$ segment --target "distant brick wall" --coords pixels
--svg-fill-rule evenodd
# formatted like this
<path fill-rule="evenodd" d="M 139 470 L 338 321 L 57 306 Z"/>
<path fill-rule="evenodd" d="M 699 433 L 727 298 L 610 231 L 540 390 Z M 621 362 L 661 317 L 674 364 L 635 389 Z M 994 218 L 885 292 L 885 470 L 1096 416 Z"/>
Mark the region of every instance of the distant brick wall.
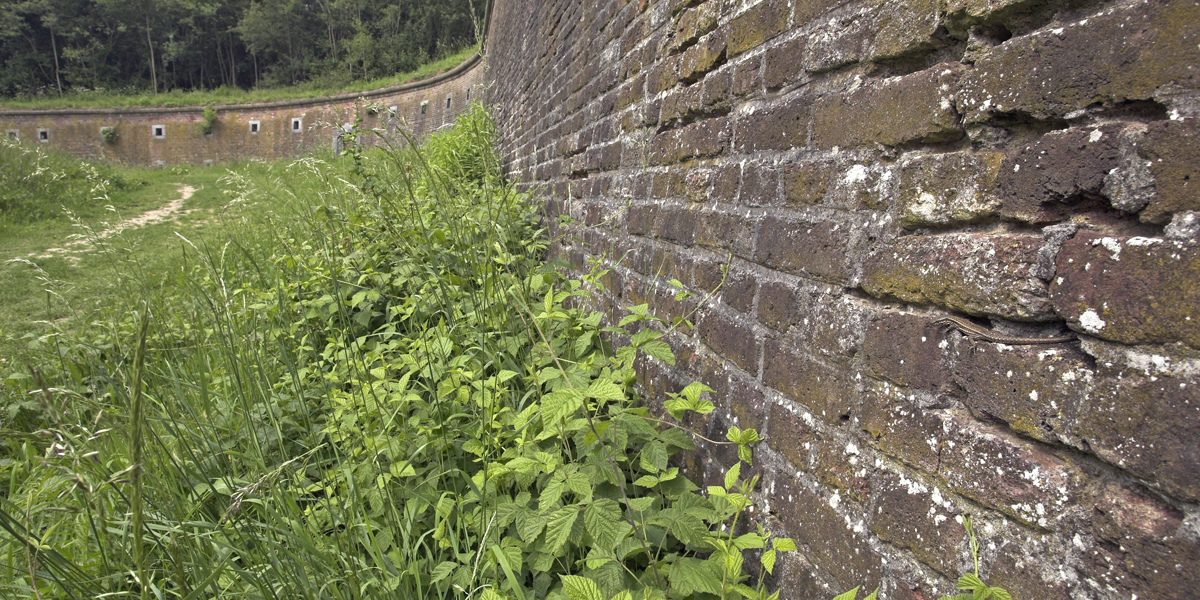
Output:
<path fill-rule="evenodd" d="M 1200 582 L 1200 240 L 1200 3 L 1193 0 L 860 0 L 500 0 L 494 8 L 489 41 L 490 77 L 507 169 L 525 187 L 543 189 L 549 214 L 569 214 L 578 223 L 555 252 L 582 269 L 585 255 L 623 258 L 609 279 L 616 304 L 650 302 L 660 314 L 677 315 L 695 304 L 675 301 L 664 282 L 677 277 L 699 296 L 721 281 L 720 264 L 731 262 L 724 289 L 697 314 L 697 331 L 674 336 L 679 368 L 648 360 L 641 381 L 654 399 L 697 378 L 713 388 L 719 409 L 700 424 L 713 438 L 732 424 L 757 427 L 769 437 L 756 453 L 769 525 L 795 538 L 802 548 L 775 579 L 785 598 L 824 599 L 857 585 L 882 585 L 886 599 L 933 600 L 970 566 L 959 515 L 975 515 L 984 539 L 983 574 L 1022 600 L 1199 598 Z M 1076 331 L 1082 342 L 1017 347 L 970 341 L 931 325 L 948 314 L 1024 337 Z M 735 457 L 710 448 L 710 459 L 692 467 L 712 479 Z"/>
<path fill-rule="evenodd" d="M 452 122 L 462 109 L 483 93 L 483 63 L 475 57 L 447 74 L 381 91 L 302 100 L 243 105 L 217 106 L 218 118 L 212 135 L 204 136 L 196 128 L 203 119 L 201 107 L 159 109 L 0 110 L 0 131 L 16 131 L 23 142 L 61 150 L 81 158 L 111 160 L 131 165 L 216 163 L 255 158 L 273 159 L 297 156 L 314 148 L 332 146 L 335 132 L 331 127 L 353 122 L 358 115 L 364 117 L 363 127 L 387 129 L 390 133 L 402 126 L 419 136 Z M 114 126 L 118 137 L 112 144 L 102 141 L 100 128 Z M 372 104 L 384 107 L 384 111 L 370 115 L 365 107 Z M 162 125 L 164 136 L 156 140 L 152 127 Z M 38 130 L 46 130 L 48 139 L 43 142 L 38 140 Z M 395 105 L 399 119 L 393 119 L 387 109 Z M 295 117 L 301 119 L 299 132 L 292 129 Z M 251 132 L 251 121 L 258 121 L 258 132 Z"/>

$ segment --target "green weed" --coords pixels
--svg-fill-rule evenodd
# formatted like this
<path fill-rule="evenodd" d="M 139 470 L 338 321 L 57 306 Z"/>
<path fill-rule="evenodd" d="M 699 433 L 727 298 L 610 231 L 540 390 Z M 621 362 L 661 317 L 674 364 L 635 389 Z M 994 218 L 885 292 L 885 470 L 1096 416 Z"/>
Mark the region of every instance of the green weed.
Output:
<path fill-rule="evenodd" d="M 127 287 L 129 300 L 85 336 L 49 331 L 24 376 L 12 372 L 0 446 L 0 591 L 23 596 L 206 598 L 501 598 L 532 599 L 775 598 L 744 571 L 743 551 L 759 552 L 758 582 L 794 544 L 743 520 L 756 479 L 741 480 L 739 464 L 702 495 L 672 461 L 695 444 L 678 422 L 652 414 L 633 389 L 639 360 L 675 361 L 664 338 L 670 330 L 692 326 L 683 316 L 667 323 L 641 304 L 616 324 L 593 310 L 607 273 L 598 263 L 576 280 L 542 259 L 547 245 L 530 200 L 499 177 L 491 122 L 478 106 L 418 151 L 413 141 L 365 152 L 351 133 L 345 157 L 259 165 L 226 176 L 225 240 L 181 239 L 185 264 L 167 280 L 141 275 Z M 698 382 L 669 397 L 664 406 L 673 419 L 713 411 Z M 733 428 L 726 439 L 747 463 L 758 432 Z"/>

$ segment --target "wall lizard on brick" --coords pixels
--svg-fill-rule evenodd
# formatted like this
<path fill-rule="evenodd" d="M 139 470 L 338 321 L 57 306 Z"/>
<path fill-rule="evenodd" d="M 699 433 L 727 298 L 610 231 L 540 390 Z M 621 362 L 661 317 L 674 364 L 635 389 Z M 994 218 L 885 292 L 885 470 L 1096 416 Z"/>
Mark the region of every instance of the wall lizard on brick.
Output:
<path fill-rule="evenodd" d="M 1013 345 L 1045 344 L 1069 342 L 1078 339 L 1074 334 L 1044 338 L 1011 336 L 1000 334 L 992 330 L 986 329 L 969 321 L 956 317 L 948 316 L 937 319 L 934 324 L 944 328 L 956 329 L 964 334 L 973 341 L 983 341 Z"/>

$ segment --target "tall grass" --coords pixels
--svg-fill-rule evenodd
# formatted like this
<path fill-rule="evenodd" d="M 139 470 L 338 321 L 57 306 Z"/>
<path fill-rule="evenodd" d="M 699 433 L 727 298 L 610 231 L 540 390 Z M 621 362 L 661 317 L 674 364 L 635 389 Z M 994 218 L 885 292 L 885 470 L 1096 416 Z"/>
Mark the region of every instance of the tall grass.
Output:
<path fill-rule="evenodd" d="M 593 598 L 720 597 L 769 598 L 764 588 L 744 585 L 742 550 L 761 551 L 760 576 L 791 543 L 739 521 L 754 481 L 739 481 L 737 467 L 705 497 L 667 461 L 694 446 L 691 437 L 640 407 L 632 388 L 636 359 L 674 360 L 663 338 L 666 329 L 689 326 L 685 319 L 662 323 L 640 306 L 618 325 L 585 308 L 605 275 L 598 267 L 581 280 L 568 280 L 542 258 L 546 245 L 529 200 L 502 180 L 491 145 L 493 124 L 478 105 L 418 150 L 412 139 L 367 152 L 351 137 L 346 157 L 277 163 L 254 176 L 234 172 L 223 182 L 230 194 L 227 240 L 181 240 L 190 265 L 169 286 L 149 280 L 130 287 L 130 304 L 116 311 L 100 335 L 56 338 L 16 395 L 37 397 L 37 408 L 8 413 L 0 446 L 0 592 L 30 597 L 282 598 L 327 599 L 390 598 Z M 672 416 L 713 410 L 696 383 L 666 402 Z M 757 433 L 733 429 L 726 436 L 746 461 Z M 258 210 L 266 197 L 277 210 Z M 14 395 L 8 406 L 29 406 Z"/>
<path fill-rule="evenodd" d="M 66 216 L 65 210 L 77 210 L 87 207 L 94 199 L 104 197 L 110 188 L 124 188 L 132 183 L 111 166 L 82 161 L 32 145 L 2 137 L 0 141 L 0 224 L 27 223 Z"/>

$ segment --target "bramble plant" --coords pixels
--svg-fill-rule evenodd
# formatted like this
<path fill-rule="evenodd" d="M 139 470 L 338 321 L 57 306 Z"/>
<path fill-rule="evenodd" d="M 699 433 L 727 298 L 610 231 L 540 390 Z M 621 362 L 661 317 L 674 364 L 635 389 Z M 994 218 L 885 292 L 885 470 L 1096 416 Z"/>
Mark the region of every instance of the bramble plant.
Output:
<path fill-rule="evenodd" d="M 115 127 L 111 126 L 105 126 L 100 128 L 100 133 L 102 140 L 106 143 L 111 144 L 115 143 L 117 139 L 117 135 Z"/>
<path fill-rule="evenodd" d="M 4 420 L 0 448 L 1 591 L 21 596 L 207 598 L 473 598 L 527 600 L 775 599 L 762 582 L 794 544 L 745 519 L 757 478 L 742 479 L 740 462 L 702 494 L 672 459 L 696 447 L 681 423 L 653 414 L 634 391 L 639 360 L 675 361 L 666 337 L 672 329 L 692 327 L 686 316 L 664 322 L 643 303 L 615 324 L 593 309 L 607 274 L 599 260 L 577 279 L 543 258 L 547 245 L 530 200 L 502 179 L 491 147 L 492 123 L 477 105 L 450 130 L 431 136 L 419 152 L 412 143 L 369 151 L 352 142 L 336 165 L 311 158 L 280 165 L 264 185 L 235 172 L 223 181 L 232 198 L 224 215 L 244 233 L 228 242 L 185 241 L 189 266 L 174 285 L 145 285 L 145 307 L 117 312 L 106 330 L 87 339 L 48 333 L 47 354 L 11 395 L 26 402 L 21 421 Z M 713 412 L 709 388 L 695 382 L 664 400 L 672 418 Z M 759 433 L 731 427 L 726 440 L 748 464 Z M 284 202 L 288 210 L 258 211 L 254 205 L 272 194 Z M 746 550 L 760 553 L 754 582 L 744 568 Z"/>

